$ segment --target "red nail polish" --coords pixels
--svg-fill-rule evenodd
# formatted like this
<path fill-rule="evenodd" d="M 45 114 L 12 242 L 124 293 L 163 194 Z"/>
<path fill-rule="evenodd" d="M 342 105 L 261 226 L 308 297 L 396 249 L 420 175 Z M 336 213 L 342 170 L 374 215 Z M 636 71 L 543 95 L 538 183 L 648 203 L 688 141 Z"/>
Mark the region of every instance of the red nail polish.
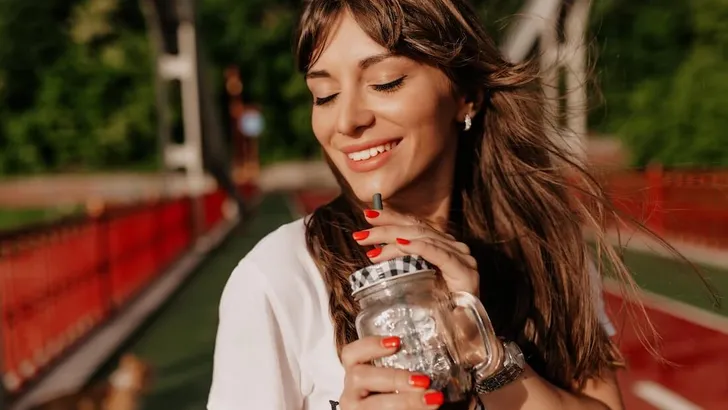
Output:
<path fill-rule="evenodd" d="M 381 343 L 383 347 L 390 349 L 399 347 L 401 342 L 400 338 L 396 336 L 392 336 L 390 337 L 386 337 L 381 340 Z"/>
<path fill-rule="evenodd" d="M 374 258 L 380 255 L 382 251 L 382 248 L 376 248 L 367 252 L 366 255 L 370 258 Z"/>
<path fill-rule="evenodd" d="M 380 212 L 373 210 L 368 209 L 364 211 L 364 213 L 366 217 L 371 219 L 376 218 L 380 215 Z"/>
<path fill-rule="evenodd" d="M 424 395 L 424 399 L 425 403 L 429 406 L 434 405 L 442 405 L 444 402 L 444 396 L 442 392 L 431 392 Z"/>
<path fill-rule="evenodd" d="M 416 375 L 411 375 L 409 380 L 410 384 L 411 385 L 415 387 L 427 389 L 430 385 L 431 381 L 429 377 L 425 375 L 424 375 L 414 374 Z"/>
<path fill-rule="evenodd" d="M 402 245 L 407 245 L 411 243 L 411 241 L 403 238 L 396 238 L 396 242 Z"/>
<path fill-rule="evenodd" d="M 358 241 L 366 239 L 368 237 L 369 237 L 370 232 L 365 230 L 366 231 L 362 231 L 354 232 L 352 235 L 353 239 L 357 240 Z"/>

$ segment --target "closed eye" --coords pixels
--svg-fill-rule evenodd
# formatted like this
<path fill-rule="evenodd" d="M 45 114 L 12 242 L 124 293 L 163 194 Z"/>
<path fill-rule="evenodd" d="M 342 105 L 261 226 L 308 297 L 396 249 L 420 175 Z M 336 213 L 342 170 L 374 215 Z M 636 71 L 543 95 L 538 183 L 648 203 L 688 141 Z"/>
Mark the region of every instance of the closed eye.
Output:
<path fill-rule="evenodd" d="M 329 96 L 318 98 L 320 97 L 315 98 L 314 104 L 317 106 L 321 106 L 331 102 L 338 96 L 338 92 L 337 94 L 333 94 Z"/>
<path fill-rule="evenodd" d="M 386 92 L 393 92 L 400 88 L 403 84 L 406 77 L 407 76 L 403 76 L 389 83 L 372 85 L 372 88 L 377 91 Z"/>

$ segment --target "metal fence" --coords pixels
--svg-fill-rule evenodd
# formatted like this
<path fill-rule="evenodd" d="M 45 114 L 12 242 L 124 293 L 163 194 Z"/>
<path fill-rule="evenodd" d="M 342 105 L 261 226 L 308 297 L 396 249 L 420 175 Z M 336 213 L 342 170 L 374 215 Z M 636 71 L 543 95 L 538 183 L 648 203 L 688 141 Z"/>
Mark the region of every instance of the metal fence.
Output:
<path fill-rule="evenodd" d="M 0 233 L 0 374 L 5 393 L 11 397 L 20 395 L 30 383 L 37 379 L 66 353 L 108 320 L 161 274 L 193 245 L 196 227 L 193 222 L 194 200 L 188 196 L 105 209 L 99 216 L 82 216 L 8 232 Z M 201 197 L 203 233 L 220 223 L 224 216 L 223 207 L 227 197 L 226 191 L 218 190 Z M 252 191 L 246 187 L 244 194 L 250 195 Z"/>
<path fill-rule="evenodd" d="M 675 239 L 698 245 L 728 250 L 728 171 L 702 171 L 664 170 L 659 167 L 653 167 L 641 172 L 631 171 L 611 172 L 603 177 L 607 191 L 613 204 L 621 211 L 641 222 L 658 234 L 668 239 Z"/>

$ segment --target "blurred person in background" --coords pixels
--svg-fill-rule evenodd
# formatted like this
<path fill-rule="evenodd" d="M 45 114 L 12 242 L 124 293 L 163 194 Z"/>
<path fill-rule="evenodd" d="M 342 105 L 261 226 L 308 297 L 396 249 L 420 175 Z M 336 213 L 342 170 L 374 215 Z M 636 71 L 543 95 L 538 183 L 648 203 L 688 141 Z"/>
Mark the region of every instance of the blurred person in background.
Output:
<path fill-rule="evenodd" d="M 616 373 L 623 363 L 601 300 L 599 270 L 590 262 L 589 247 L 581 232 L 584 224 L 599 232 L 601 228 L 582 203 L 576 201 L 569 183 L 575 180 L 596 200 L 597 212 L 607 212 L 605 197 L 579 165 L 572 162 L 552 135 L 537 73 L 530 65 L 513 65 L 503 58 L 466 0 L 308 0 L 302 13 L 297 43 L 298 65 L 313 96 L 312 128 L 343 191 L 336 199 L 304 218 L 280 227 L 261 241 L 235 268 L 222 296 L 209 410 L 258 409 L 302 410 L 427 409 L 442 406 L 443 394 L 429 390 L 426 376 L 371 366 L 372 360 L 394 353 L 400 344 L 396 338 L 356 338 L 355 319 L 358 312 L 347 277 L 357 269 L 401 255 L 417 254 L 437 266 L 449 290 L 468 292 L 482 299 L 499 337 L 516 345 L 526 359 L 517 372 L 506 374 L 500 368 L 476 384 L 500 380 L 496 388 L 475 398 L 471 405 L 494 409 L 622 409 Z M 596 242 L 622 280 L 632 283 L 626 269 L 601 235 Z M 369 209 L 373 194 L 382 193 L 384 210 Z"/>

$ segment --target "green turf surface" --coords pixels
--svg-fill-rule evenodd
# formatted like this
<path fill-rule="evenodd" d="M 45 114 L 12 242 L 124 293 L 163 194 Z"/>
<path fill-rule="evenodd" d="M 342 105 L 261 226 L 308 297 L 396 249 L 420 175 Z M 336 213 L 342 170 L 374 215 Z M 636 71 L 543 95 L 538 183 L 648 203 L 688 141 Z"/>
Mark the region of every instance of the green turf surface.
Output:
<path fill-rule="evenodd" d="M 147 324 L 124 350 L 135 353 L 151 364 L 155 373 L 153 389 L 145 400 L 144 409 L 155 410 L 204 410 L 212 374 L 212 362 L 218 315 L 218 303 L 223 288 L 229 275 L 240 259 L 266 234 L 282 224 L 293 219 L 282 196 L 272 196 L 263 200 L 257 214 L 235 231 L 200 267 L 180 292 Z"/>
<path fill-rule="evenodd" d="M 727 316 L 728 316 L 728 307 L 724 302 L 719 308 L 713 304 L 714 299 L 708 289 L 702 282 L 691 266 L 682 261 L 674 260 L 638 252 L 626 252 L 624 260 L 639 285 L 646 290 Z M 719 296 L 728 297 L 728 271 L 706 266 L 697 265 L 699 271 L 710 283 Z"/>
<path fill-rule="evenodd" d="M 204 410 L 210 385 L 219 297 L 228 276 L 239 260 L 267 233 L 292 219 L 283 196 L 271 196 L 264 199 L 253 218 L 248 220 L 217 250 L 208 258 L 185 286 L 138 334 L 124 350 L 134 352 L 146 360 L 154 367 L 156 375 L 152 391 L 146 398 L 144 409 Z M 625 257 L 627 264 L 633 271 L 638 282 L 647 289 L 657 293 L 661 293 L 706 308 L 710 308 L 710 299 L 688 267 L 666 259 L 630 251 Z M 705 273 L 724 294 L 728 294 L 728 272 L 705 268 Z M 107 369 L 100 372 L 99 377 L 108 373 Z M 720 313 L 728 314 L 724 306 Z"/>

